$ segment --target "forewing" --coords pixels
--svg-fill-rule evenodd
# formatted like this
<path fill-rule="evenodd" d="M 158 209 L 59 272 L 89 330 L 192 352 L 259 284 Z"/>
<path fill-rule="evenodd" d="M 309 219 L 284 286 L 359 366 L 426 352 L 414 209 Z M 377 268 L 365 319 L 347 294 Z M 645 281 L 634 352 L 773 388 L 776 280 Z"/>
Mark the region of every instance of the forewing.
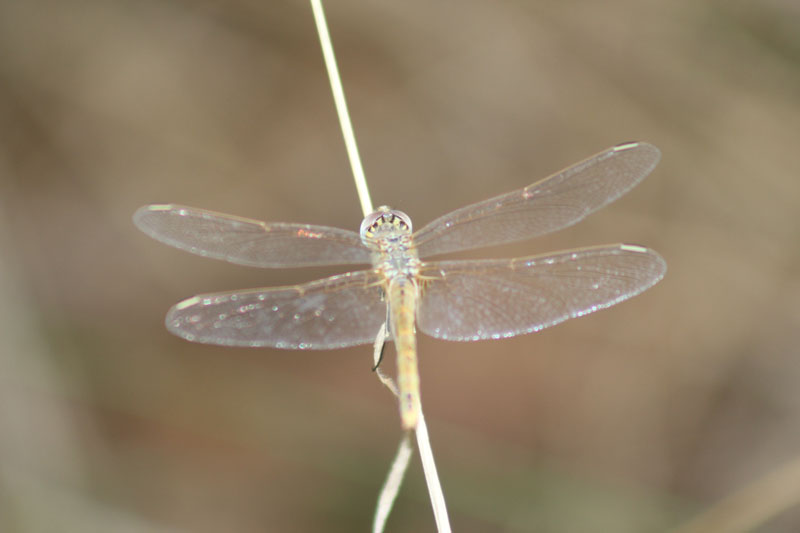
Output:
<path fill-rule="evenodd" d="M 164 243 L 189 252 L 246 266 L 274 268 L 342 264 L 357 264 L 370 263 L 370 252 L 362 243 L 358 233 L 336 228 L 288 223 L 269 223 L 174 204 L 157 204 L 141 207 L 134 215 L 134 222 L 139 229 L 151 237 Z"/>
<path fill-rule="evenodd" d="M 435 220 L 418 231 L 414 236 L 414 242 L 421 257 L 506 243 L 530 238 L 570 226 L 623 195 L 648 175 L 660 159 L 660 151 L 648 143 L 626 143 L 609 149 L 527 187 L 456 210 Z"/>
<path fill-rule="evenodd" d="M 373 342 L 386 316 L 386 305 L 383 300 L 379 277 L 372 271 L 358 271 L 332 277 L 297 286 L 270 288 L 200 295 L 174 305 L 167 314 L 166 325 L 170 332 L 191 341 L 228 346 L 267 347 L 290 349 L 333 349 Z"/>
<path fill-rule="evenodd" d="M 656 252 L 639 246 L 618 244 L 562 252 L 552 255 L 500 260 L 448 261 L 426 263 L 420 273 L 421 293 L 417 319 L 418 328 L 429 335 L 446 340 L 463 341 L 503 338 L 536 331 L 613 305 L 642 292 L 663 278 L 667 265 Z"/>

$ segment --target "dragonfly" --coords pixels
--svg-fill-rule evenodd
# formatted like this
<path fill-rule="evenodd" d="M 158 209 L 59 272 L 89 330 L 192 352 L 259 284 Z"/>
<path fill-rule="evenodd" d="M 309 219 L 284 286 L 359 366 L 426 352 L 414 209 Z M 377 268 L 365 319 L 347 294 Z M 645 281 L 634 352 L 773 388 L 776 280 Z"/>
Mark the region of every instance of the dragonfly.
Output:
<path fill-rule="evenodd" d="M 648 289 L 663 278 L 667 265 L 657 251 L 631 244 L 602 245 L 513 259 L 427 260 L 432 256 L 519 241 L 569 227 L 628 192 L 649 174 L 661 158 L 658 148 L 646 142 L 619 144 L 526 187 L 455 210 L 414 231 L 408 214 L 383 206 L 364 218 L 359 233 L 338 228 L 294 223 L 270 223 L 173 204 L 152 204 L 136 210 L 133 223 L 144 233 L 161 242 L 198 255 L 252 267 L 275 268 L 365 264 L 369 267 L 298 285 L 201 294 L 175 304 L 166 315 L 167 330 L 189 341 L 227 346 L 325 350 L 373 343 L 381 330 L 395 343 L 401 424 L 405 430 L 415 430 L 420 414 L 420 391 L 415 330 L 445 341 L 471 341 L 506 338 L 533 332 L 615 305 Z"/>

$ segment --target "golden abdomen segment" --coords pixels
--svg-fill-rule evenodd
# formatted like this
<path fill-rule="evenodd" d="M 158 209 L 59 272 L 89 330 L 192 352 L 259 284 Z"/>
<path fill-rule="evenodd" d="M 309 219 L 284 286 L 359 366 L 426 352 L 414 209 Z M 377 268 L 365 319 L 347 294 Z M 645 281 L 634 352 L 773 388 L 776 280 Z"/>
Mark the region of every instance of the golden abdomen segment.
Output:
<path fill-rule="evenodd" d="M 398 277 L 390 281 L 388 293 L 389 298 L 390 324 L 396 348 L 398 360 L 397 364 L 400 412 L 403 430 L 416 429 L 420 408 L 419 378 L 416 353 L 415 318 L 417 294 L 417 285 L 413 280 L 403 277 Z"/>

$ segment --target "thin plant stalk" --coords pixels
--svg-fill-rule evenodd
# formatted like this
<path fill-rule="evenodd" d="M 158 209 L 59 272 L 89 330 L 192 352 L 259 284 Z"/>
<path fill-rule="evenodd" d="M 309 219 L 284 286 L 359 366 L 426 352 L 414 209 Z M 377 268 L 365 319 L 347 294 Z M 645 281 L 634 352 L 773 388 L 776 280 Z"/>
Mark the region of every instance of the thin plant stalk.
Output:
<path fill-rule="evenodd" d="M 425 420 L 421 405 L 416 433 L 420 456 L 438 531 L 442 533 L 451 533 L 451 528 L 443 493 L 436 468 Z M 373 533 L 382 533 L 387 519 L 398 493 L 404 476 L 409 464 L 412 450 L 410 444 L 410 435 L 407 431 L 402 440 L 385 482 L 380 493 L 373 523 Z M 381 326 L 375 341 L 373 359 L 375 370 L 379 379 L 395 396 L 399 398 L 399 391 L 394 381 L 381 370 L 379 366 L 385 343 L 388 338 L 388 332 L 385 323 Z"/>
<path fill-rule="evenodd" d="M 389 515 L 400 489 L 405 474 L 409 465 L 413 449 L 410 443 L 410 436 L 407 431 L 401 441 L 396 455 L 393 461 L 388 475 L 380 492 L 373 522 L 372 533 L 382 533 Z M 385 374 L 379 366 L 388 333 L 385 321 L 381 326 L 375 340 L 373 358 L 375 371 L 379 379 L 392 393 L 395 397 L 399 397 L 399 391 L 392 378 Z"/>
<path fill-rule="evenodd" d="M 321 0 L 310 0 L 335 103 L 350 163 L 364 216 L 373 212 L 373 207 L 360 158 L 330 37 Z M 416 434 L 425 476 L 432 504 L 438 531 L 442 533 L 450 533 L 450 526 L 442 489 L 435 466 L 426 423 L 420 406 L 419 420 Z M 381 533 L 395 500 L 411 457 L 411 449 L 407 432 L 402 440 L 389 474 L 379 497 L 373 528 L 374 533 Z M 377 368 L 383 346 L 387 338 L 386 324 L 383 324 L 376 338 L 375 347 L 375 360 L 376 372 L 380 380 L 397 396 L 397 389 L 392 380 Z"/>
<path fill-rule="evenodd" d="M 416 431 L 417 441 L 424 473 L 438 531 L 441 533 L 450 533 L 451 529 L 448 515 L 443 493 L 436 468 L 432 450 L 425 420 L 421 405 L 420 406 L 418 424 Z"/>
<path fill-rule="evenodd" d="M 373 212 L 373 208 L 354 133 L 348 110 L 344 93 L 323 9 L 321 0 L 311 0 L 312 8 L 317 29 L 320 39 L 323 55 L 344 140 L 364 217 Z"/>
<path fill-rule="evenodd" d="M 373 522 L 372 533 L 382 533 L 389 515 L 402 483 L 403 478 L 408 467 L 413 450 L 410 440 L 410 434 L 406 432 L 400 443 L 398 450 L 384 485 L 381 490 L 379 497 Z"/>

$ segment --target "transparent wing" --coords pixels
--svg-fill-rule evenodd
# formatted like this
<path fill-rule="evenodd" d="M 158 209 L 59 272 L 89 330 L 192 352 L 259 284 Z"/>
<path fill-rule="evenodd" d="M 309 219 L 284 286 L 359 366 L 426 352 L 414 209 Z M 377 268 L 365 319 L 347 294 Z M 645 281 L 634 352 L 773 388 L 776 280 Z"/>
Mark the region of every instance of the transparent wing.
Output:
<path fill-rule="evenodd" d="M 370 252 L 362 243 L 358 233 L 336 228 L 288 223 L 268 223 L 174 204 L 157 204 L 142 207 L 136 211 L 133 218 L 135 225 L 150 237 L 185 251 L 246 266 L 274 268 L 321 265 L 370 263 Z"/>
<path fill-rule="evenodd" d="M 648 175 L 660 159 L 660 151 L 648 143 L 626 143 L 609 149 L 527 187 L 456 210 L 435 220 L 418 231 L 413 238 L 421 257 L 506 243 L 530 238 L 570 226 L 623 195 Z"/>
<path fill-rule="evenodd" d="M 270 288 L 200 295 L 174 305 L 167 314 L 166 325 L 170 332 L 191 341 L 228 346 L 267 347 L 290 349 L 332 349 L 373 342 L 387 314 L 378 275 L 371 271 L 357 271 L 295 286 Z"/>
<path fill-rule="evenodd" d="M 448 261 L 425 263 L 420 275 L 421 295 L 417 319 L 418 328 L 429 335 L 446 340 L 461 341 L 502 338 L 537 331 L 564 321 L 608 307 L 638 294 L 658 282 L 665 275 L 666 263 L 656 252 L 639 246 L 619 244 L 560 252 L 556 254 L 503 260 Z"/>

